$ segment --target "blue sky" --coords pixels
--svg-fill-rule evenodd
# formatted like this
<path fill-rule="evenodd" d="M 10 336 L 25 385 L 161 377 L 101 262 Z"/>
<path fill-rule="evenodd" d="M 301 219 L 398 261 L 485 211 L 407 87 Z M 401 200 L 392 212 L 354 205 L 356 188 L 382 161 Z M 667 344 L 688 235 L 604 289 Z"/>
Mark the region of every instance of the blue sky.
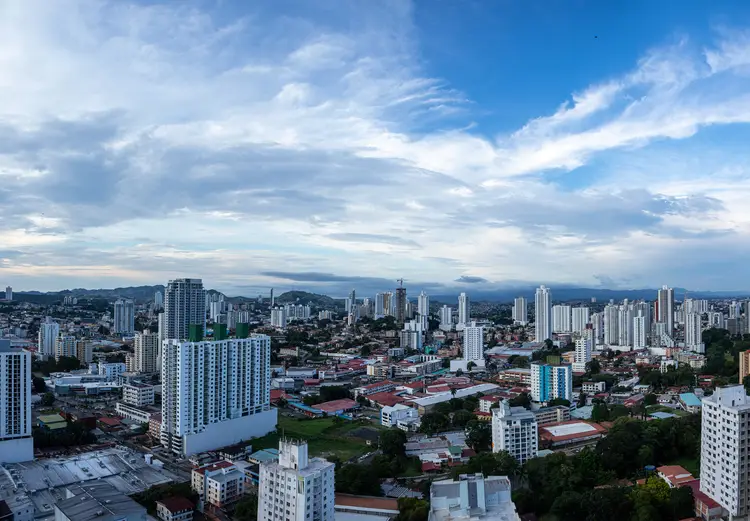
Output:
<path fill-rule="evenodd" d="M 366 292 L 388 289 L 402 276 L 414 287 L 440 292 L 539 284 L 641 288 L 667 284 L 697 290 L 749 290 L 750 165 L 750 7 L 745 2 L 429 1 L 350 1 L 318 0 L 147 2 L 92 0 L 8 0 L 0 9 L 0 284 L 42 290 L 160 283 L 178 276 L 196 276 L 229 293 L 254 294 L 272 286 L 342 294 L 352 285 Z"/>

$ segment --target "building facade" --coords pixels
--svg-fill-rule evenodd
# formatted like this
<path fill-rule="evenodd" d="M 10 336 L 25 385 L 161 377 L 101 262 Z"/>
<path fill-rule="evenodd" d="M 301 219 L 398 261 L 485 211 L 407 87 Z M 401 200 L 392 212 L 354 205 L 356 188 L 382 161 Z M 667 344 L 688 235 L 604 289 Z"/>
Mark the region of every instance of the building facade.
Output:
<path fill-rule="evenodd" d="M 470 301 L 469 297 L 466 293 L 462 292 L 458 298 L 458 325 L 463 327 L 469 324 L 470 318 Z"/>
<path fill-rule="evenodd" d="M 247 338 L 194 342 L 166 340 L 162 351 L 162 444 L 178 454 L 188 455 L 228 445 L 257 436 L 262 436 L 276 427 L 276 409 L 270 409 L 270 337 L 263 335 L 253 335 Z"/>
<path fill-rule="evenodd" d="M 156 373 L 160 371 L 161 365 L 160 348 L 159 335 L 156 333 L 152 333 L 148 330 L 145 330 L 141 333 L 136 333 L 134 341 L 135 367 L 136 371 L 140 373 Z"/>
<path fill-rule="evenodd" d="M 540 363 L 531 363 L 532 380 L 531 387 L 531 396 L 533 401 L 537 402 L 544 403 L 557 398 L 573 401 L 572 385 L 572 365 Z"/>
<path fill-rule="evenodd" d="M 0 340 L 0 463 L 14 463 L 34 460 L 34 449 L 32 435 L 31 395 L 32 387 L 31 362 L 31 354 L 27 351 L 10 347 L 10 340 Z"/>
<path fill-rule="evenodd" d="M 535 341 L 542 342 L 547 339 L 550 339 L 552 335 L 551 298 L 551 292 L 546 286 L 542 285 L 536 290 L 535 297 Z"/>
<path fill-rule="evenodd" d="M 128 300 L 118 299 L 114 304 L 114 320 L 113 333 L 121 335 L 131 335 L 134 333 L 135 317 L 135 306 L 133 300 Z"/>
<path fill-rule="evenodd" d="M 159 333 L 163 339 L 185 340 L 189 337 L 190 326 L 200 326 L 205 332 L 206 316 L 206 295 L 201 279 L 182 278 L 168 281 L 165 291 L 164 314 L 164 331 Z"/>
<path fill-rule="evenodd" d="M 131 384 L 124 384 L 122 387 L 124 403 L 138 407 L 143 407 L 147 405 L 153 405 L 155 401 L 155 389 L 153 385 L 141 383 L 135 383 Z"/>
<path fill-rule="evenodd" d="M 38 353 L 47 357 L 55 356 L 56 346 L 56 340 L 60 331 L 59 324 L 52 321 L 51 317 L 46 317 L 44 321 L 40 325 L 38 336 Z"/>
<path fill-rule="evenodd" d="M 334 471 L 335 465 L 322 458 L 308 458 L 308 443 L 286 440 L 279 442 L 279 461 L 260 464 L 260 468 L 257 521 L 334 521 Z"/>
<path fill-rule="evenodd" d="M 511 407 L 507 401 L 502 401 L 499 408 L 492 409 L 492 442 L 493 452 L 507 451 L 521 464 L 537 456 L 538 450 L 538 426 L 537 419 L 534 413 L 522 407 Z"/>
<path fill-rule="evenodd" d="M 484 360 L 484 326 L 477 326 L 474 321 L 470 326 L 468 325 L 464 328 L 463 349 L 463 358 L 467 361 L 473 361 Z"/>
<path fill-rule="evenodd" d="M 528 322 L 528 300 L 524 297 L 515 297 L 514 304 L 512 310 L 512 318 L 515 323 L 522 325 L 526 325 Z"/>
<path fill-rule="evenodd" d="M 665 285 L 658 291 L 657 296 L 655 313 L 657 322 L 664 323 L 666 328 L 666 334 L 673 338 L 674 334 L 674 289 Z"/>

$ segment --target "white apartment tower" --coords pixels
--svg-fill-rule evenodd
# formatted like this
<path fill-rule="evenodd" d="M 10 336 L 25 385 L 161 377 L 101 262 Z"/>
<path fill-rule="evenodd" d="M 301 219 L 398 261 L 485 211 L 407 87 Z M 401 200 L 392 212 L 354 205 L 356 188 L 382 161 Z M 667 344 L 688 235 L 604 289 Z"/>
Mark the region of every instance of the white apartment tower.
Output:
<path fill-rule="evenodd" d="M 649 344 L 650 331 L 647 327 L 648 321 L 647 317 L 640 315 L 634 317 L 633 322 L 633 348 L 636 350 L 647 348 Z"/>
<path fill-rule="evenodd" d="M 136 371 L 140 373 L 153 373 L 160 372 L 161 364 L 159 334 L 145 330 L 141 333 L 136 333 L 134 343 L 134 348 Z"/>
<path fill-rule="evenodd" d="M 34 449 L 32 435 L 31 395 L 32 388 L 31 354 L 27 351 L 11 347 L 9 340 L 0 340 L 0 464 L 29 461 L 34 459 Z"/>
<path fill-rule="evenodd" d="M 693 351 L 700 353 L 704 352 L 705 348 L 702 339 L 702 331 L 701 314 L 695 312 L 691 312 L 685 314 L 685 347 Z"/>
<path fill-rule="evenodd" d="M 276 409 L 270 409 L 270 336 L 252 334 L 249 338 L 191 342 L 169 339 L 164 342 L 162 350 L 162 410 L 161 443 L 175 453 L 185 456 L 229 445 L 271 432 L 276 427 Z"/>
<path fill-rule="evenodd" d="M 568 333 L 572 331 L 571 312 L 571 306 L 567 305 L 556 305 L 552 307 L 553 327 L 553 332 L 560 333 Z"/>
<path fill-rule="evenodd" d="M 484 326 L 476 326 L 476 322 L 472 322 L 472 325 L 464 327 L 463 350 L 463 358 L 467 361 L 471 361 L 484 360 Z"/>
<path fill-rule="evenodd" d="M 44 321 L 40 324 L 40 328 L 38 334 L 38 353 L 46 357 L 50 357 L 55 355 L 55 350 L 56 340 L 59 334 L 60 329 L 58 324 L 52 321 L 51 317 L 46 317 Z"/>
<path fill-rule="evenodd" d="M 462 292 L 458 298 L 458 325 L 463 327 L 467 325 L 470 321 L 470 299 L 466 293 Z"/>
<path fill-rule="evenodd" d="M 165 329 L 163 335 L 164 339 L 184 340 L 188 338 L 191 325 L 199 325 L 205 332 L 206 314 L 206 295 L 201 279 L 182 278 L 168 281 L 165 291 Z"/>
<path fill-rule="evenodd" d="M 523 407 L 511 407 L 507 401 L 501 401 L 500 407 L 492 410 L 492 446 L 493 452 L 508 451 L 521 465 L 537 456 L 538 448 L 538 426 L 536 415 Z"/>
<path fill-rule="evenodd" d="M 56 361 L 59 361 L 61 357 L 77 357 L 77 348 L 75 336 L 69 335 L 59 335 L 55 341 L 55 347 L 54 356 Z"/>
<path fill-rule="evenodd" d="M 633 342 L 633 306 L 626 301 L 619 307 L 618 324 L 618 346 L 632 346 Z"/>
<path fill-rule="evenodd" d="M 281 307 L 276 307 L 271 310 L 271 326 L 278 328 L 286 328 L 287 324 L 287 317 L 285 308 Z"/>
<path fill-rule="evenodd" d="M 446 331 L 450 331 L 453 326 L 453 309 L 446 305 L 443 305 L 439 312 L 440 325 L 439 326 L 441 330 Z"/>
<path fill-rule="evenodd" d="M 536 290 L 535 297 L 535 341 L 542 342 L 547 339 L 550 339 L 552 335 L 551 297 L 551 291 L 543 285 Z"/>
<path fill-rule="evenodd" d="M 418 297 L 418 307 L 417 311 L 419 315 L 426 317 L 430 316 L 430 301 L 429 296 L 423 290 Z"/>
<path fill-rule="evenodd" d="M 619 334 L 619 307 L 609 302 L 605 307 L 603 311 L 603 320 L 604 342 L 607 345 L 618 345 L 620 339 Z"/>
<path fill-rule="evenodd" d="M 13 299 L 13 291 L 11 286 L 7 286 L 5 290 L 5 300 L 8 301 L 12 301 Z"/>
<path fill-rule="evenodd" d="M 576 340 L 575 345 L 574 363 L 572 365 L 574 372 L 586 372 L 586 364 L 591 361 L 592 357 L 593 341 L 591 338 L 584 337 Z"/>
<path fill-rule="evenodd" d="M 590 316 L 590 311 L 588 307 L 576 307 L 572 309 L 572 332 L 577 333 L 582 333 L 586 328 L 587 324 L 589 324 Z"/>
<path fill-rule="evenodd" d="M 161 291 L 156 291 L 154 297 L 154 306 L 157 308 L 163 308 L 164 303 L 164 299 L 163 295 Z"/>
<path fill-rule="evenodd" d="M 515 297 L 512 313 L 513 322 L 522 325 L 526 325 L 528 322 L 528 303 L 526 297 Z"/>
<path fill-rule="evenodd" d="M 665 285 L 658 291 L 656 305 L 656 321 L 666 324 L 666 334 L 673 338 L 674 334 L 674 289 Z"/>
<path fill-rule="evenodd" d="M 134 301 L 119 299 L 114 304 L 114 333 L 122 335 L 130 335 L 134 333 L 135 315 Z"/>
<path fill-rule="evenodd" d="M 334 521 L 334 477 L 335 464 L 321 458 L 309 458 L 307 443 L 282 439 L 279 444 L 279 462 L 264 463 L 260 466 L 259 477 L 258 504 L 257 521 Z"/>
<path fill-rule="evenodd" d="M 750 516 L 750 490 L 747 485 L 750 480 L 750 467 L 745 459 L 750 452 L 750 400 L 741 384 L 717 388 L 713 395 L 702 399 L 702 416 L 700 470 L 700 490 L 720 504 L 729 514 L 729 519 L 738 520 L 747 520 Z"/>

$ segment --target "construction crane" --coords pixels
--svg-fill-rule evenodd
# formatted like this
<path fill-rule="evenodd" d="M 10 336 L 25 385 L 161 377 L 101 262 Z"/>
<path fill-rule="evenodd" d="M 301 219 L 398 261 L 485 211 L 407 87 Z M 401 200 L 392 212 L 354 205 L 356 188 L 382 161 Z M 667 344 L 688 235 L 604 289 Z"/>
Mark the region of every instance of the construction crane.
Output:
<path fill-rule="evenodd" d="M 403 283 L 404 279 L 402 278 L 398 279 L 395 280 L 398 282 L 399 282 L 399 287 L 401 288 L 403 287 Z"/>

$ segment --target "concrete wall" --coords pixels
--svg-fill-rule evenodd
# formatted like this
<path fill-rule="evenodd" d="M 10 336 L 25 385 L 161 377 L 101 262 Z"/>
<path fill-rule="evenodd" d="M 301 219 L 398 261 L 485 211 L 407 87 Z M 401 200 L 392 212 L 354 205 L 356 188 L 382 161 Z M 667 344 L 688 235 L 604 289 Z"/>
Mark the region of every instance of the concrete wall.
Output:
<path fill-rule="evenodd" d="M 30 437 L 24 438 L 12 439 L 0 442 L 0 463 L 19 463 L 34 460 L 34 454 L 33 439 Z"/>
<path fill-rule="evenodd" d="M 208 425 L 201 433 L 184 437 L 184 455 L 188 456 L 205 451 L 213 450 L 251 439 L 255 437 L 260 437 L 276 430 L 277 422 L 277 408 L 272 408 L 267 411 L 231 420 Z"/>

